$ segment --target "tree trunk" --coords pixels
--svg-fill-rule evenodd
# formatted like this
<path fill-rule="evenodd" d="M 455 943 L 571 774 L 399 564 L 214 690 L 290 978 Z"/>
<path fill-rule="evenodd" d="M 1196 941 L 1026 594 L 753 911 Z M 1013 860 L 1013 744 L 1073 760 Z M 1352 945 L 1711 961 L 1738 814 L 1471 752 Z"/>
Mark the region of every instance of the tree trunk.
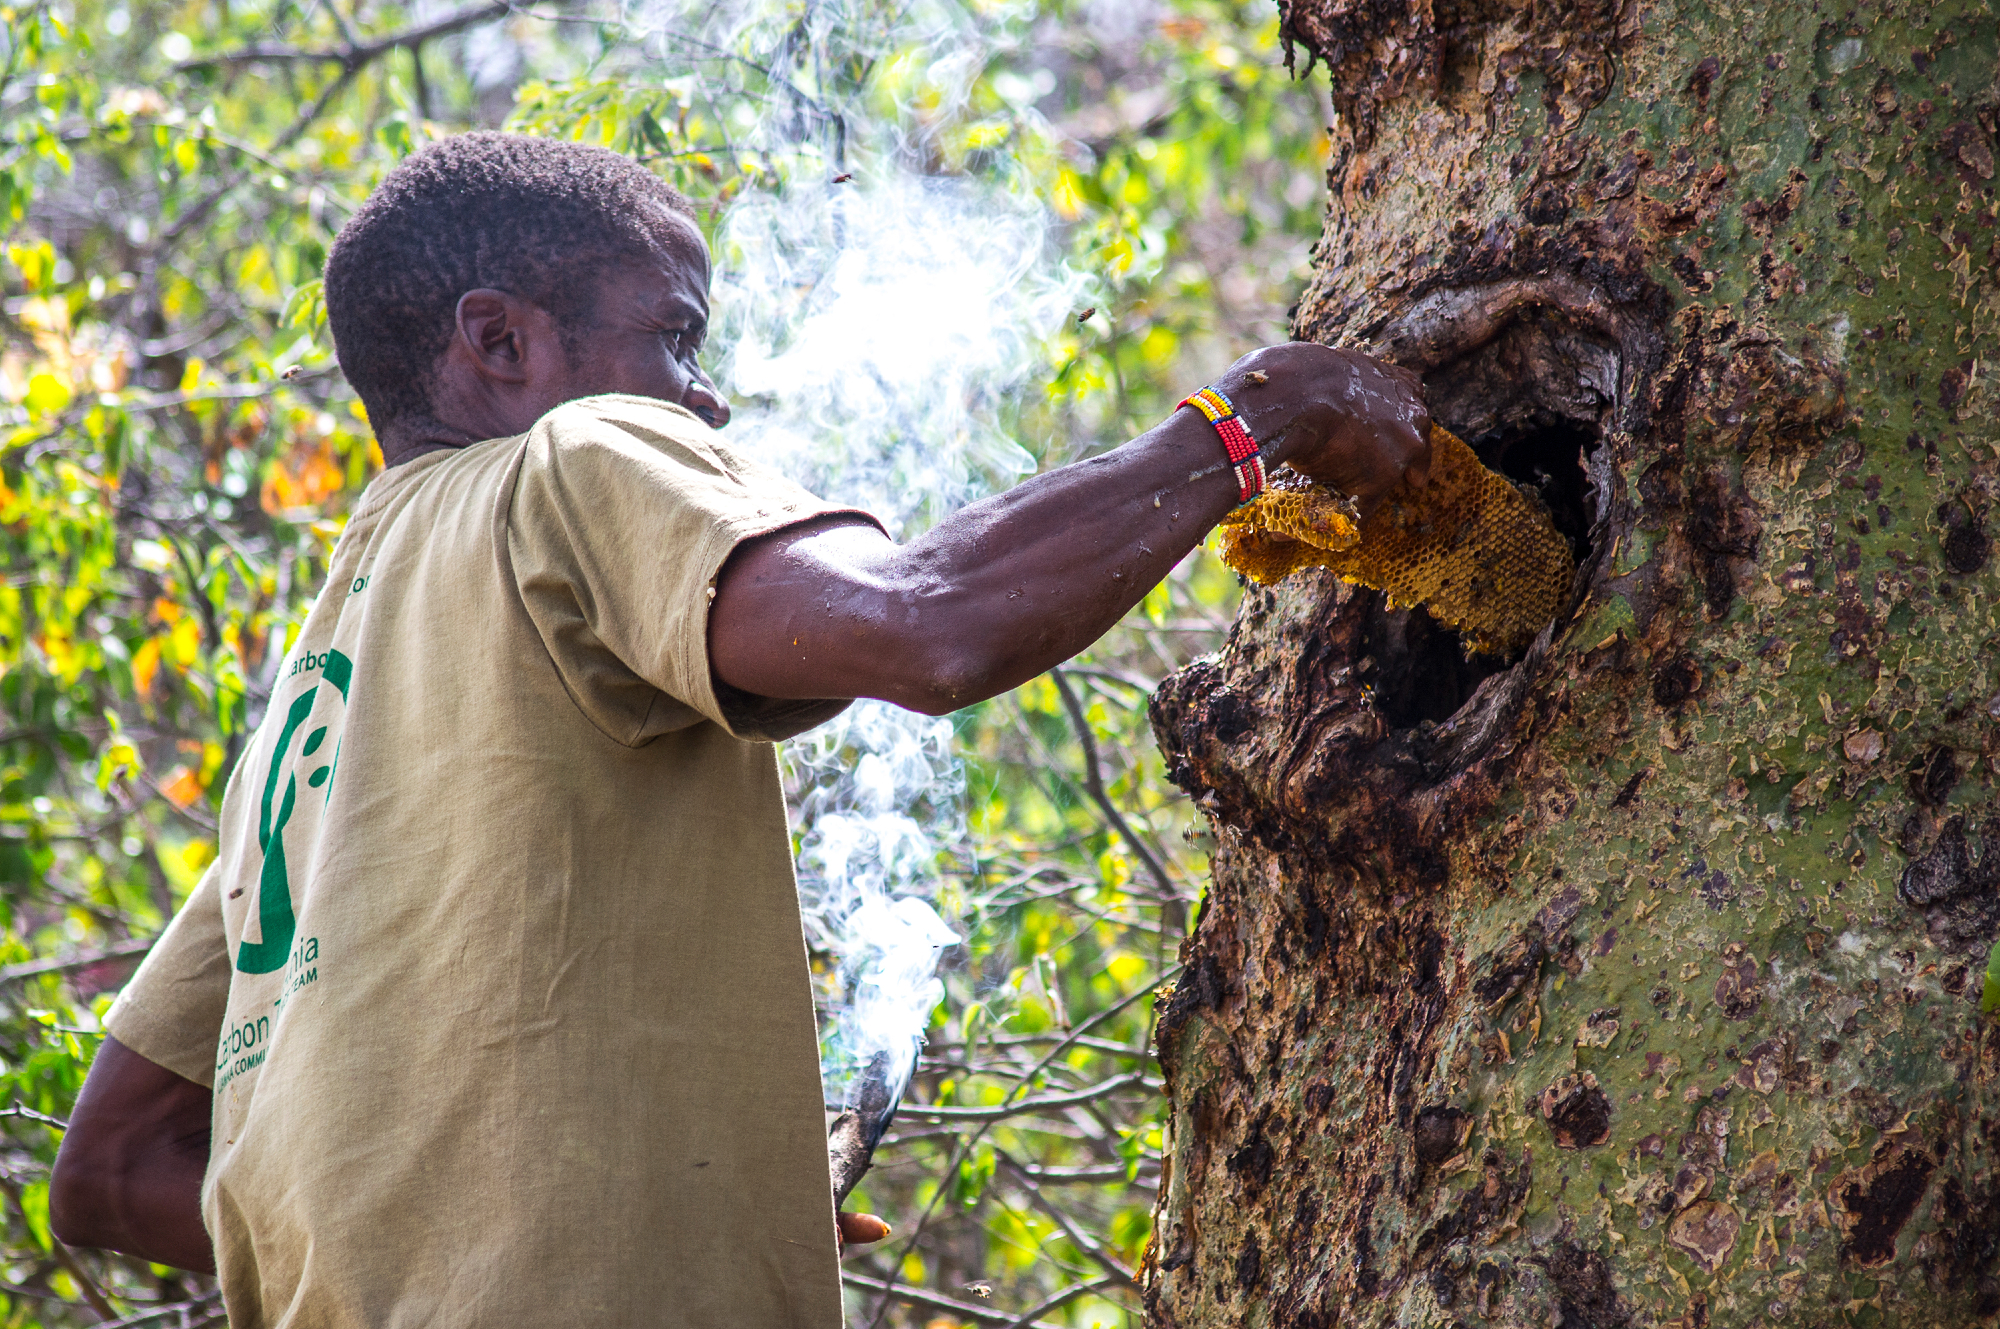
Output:
<path fill-rule="evenodd" d="M 1581 555 L 1572 604 L 1520 660 L 1466 659 L 1449 632 L 1317 573 L 1248 593 L 1227 650 L 1173 677 L 1154 699 L 1154 725 L 1175 777 L 1214 819 L 1215 877 L 1157 1032 L 1171 1100 L 1168 1157 L 1145 1286 L 1154 1326 L 1958 1325 L 2000 1315 L 2000 1039 L 1979 1009 L 1984 960 L 2000 924 L 2000 634 L 1987 508 L 2000 493 L 1995 15 L 1974 0 L 1889 7 L 1544 0 L 1287 0 L 1286 27 L 1302 62 L 1329 66 L 1340 114 L 1318 273 L 1296 316 L 1299 337 L 1366 346 L 1423 371 L 1437 418 L 1542 497 Z"/>

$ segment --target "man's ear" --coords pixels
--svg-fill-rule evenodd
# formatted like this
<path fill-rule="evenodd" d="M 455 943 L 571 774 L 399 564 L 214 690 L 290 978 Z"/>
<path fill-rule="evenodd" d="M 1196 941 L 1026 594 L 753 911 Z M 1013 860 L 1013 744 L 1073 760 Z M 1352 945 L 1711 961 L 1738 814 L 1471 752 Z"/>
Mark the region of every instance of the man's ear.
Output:
<path fill-rule="evenodd" d="M 488 288 L 470 290 L 460 297 L 456 307 L 457 347 L 482 377 L 510 384 L 525 383 L 533 350 L 540 349 L 530 344 L 539 330 L 532 315 L 532 307 L 506 292 Z"/>

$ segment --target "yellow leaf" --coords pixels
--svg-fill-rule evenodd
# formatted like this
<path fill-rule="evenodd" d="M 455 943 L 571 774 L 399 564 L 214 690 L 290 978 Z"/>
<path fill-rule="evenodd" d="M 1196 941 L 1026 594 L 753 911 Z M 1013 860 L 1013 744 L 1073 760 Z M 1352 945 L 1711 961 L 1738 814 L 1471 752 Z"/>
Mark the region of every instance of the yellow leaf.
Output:
<path fill-rule="evenodd" d="M 132 657 L 131 666 L 135 691 L 142 696 L 149 695 L 160 663 L 163 639 L 157 635 L 144 642 Z"/>
<path fill-rule="evenodd" d="M 191 666 L 197 661 L 200 636 L 200 628 L 196 619 L 188 615 L 175 624 L 170 634 L 174 660 L 182 669 Z"/>
<path fill-rule="evenodd" d="M 143 768 L 136 748 L 128 742 L 118 742 L 107 747 L 99 762 L 98 788 L 107 790 L 112 781 L 126 775 L 139 773 Z"/>
<path fill-rule="evenodd" d="M 1111 958 L 1106 965 L 1106 972 L 1121 987 L 1127 986 L 1147 968 L 1147 961 L 1139 955 L 1128 953 L 1119 953 Z"/>
<path fill-rule="evenodd" d="M 51 626 L 36 635 L 35 640 L 55 673 L 66 681 L 73 681 L 81 672 L 84 661 L 83 655 L 65 627 Z"/>
<path fill-rule="evenodd" d="M 25 401 L 31 412 L 37 415 L 49 415 L 59 412 L 68 406 L 74 397 L 70 387 L 53 373 L 43 372 L 33 375 L 30 379 Z"/>
<path fill-rule="evenodd" d="M 201 746 L 202 760 L 200 768 L 200 780 L 205 789 L 211 786 L 219 772 L 227 754 L 221 744 L 209 740 Z"/>
<path fill-rule="evenodd" d="M 301 439 L 283 456 L 275 459 L 270 466 L 260 493 L 263 509 L 272 516 L 285 517 L 291 514 L 305 515 L 345 487 L 346 474 L 337 457 L 331 436 L 312 440 Z"/>
<path fill-rule="evenodd" d="M 160 787 L 160 792 L 177 807 L 185 809 L 201 798 L 204 792 L 203 784 L 196 773 L 185 765 L 177 767 Z"/>
<path fill-rule="evenodd" d="M 40 288 L 51 277 L 56 261 L 52 245 L 44 241 L 33 244 L 9 244 L 6 251 L 9 259 L 21 272 L 25 283 L 30 289 Z"/>
<path fill-rule="evenodd" d="M 1066 220 L 1075 220 L 1083 211 L 1083 199 L 1075 184 L 1073 174 L 1065 170 L 1060 175 L 1052 192 L 1051 203 L 1057 214 Z"/>
<path fill-rule="evenodd" d="M 213 841 L 206 840 L 192 840 L 180 852 L 181 861 L 189 871 L 198 873 L 205 869 L 216 856 L 216 847 Z"/>

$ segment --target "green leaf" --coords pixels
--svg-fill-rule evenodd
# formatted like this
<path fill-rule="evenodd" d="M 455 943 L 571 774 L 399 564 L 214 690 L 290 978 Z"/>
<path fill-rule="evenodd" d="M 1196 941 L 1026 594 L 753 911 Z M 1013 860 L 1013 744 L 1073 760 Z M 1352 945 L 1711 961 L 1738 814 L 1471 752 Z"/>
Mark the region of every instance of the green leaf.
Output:
<path fill-rule="evenodd" d="M 996 1171 L 997 1155 L 992 1145 L 983 1142 L 962 1159 L 954 1176 L 951 1191 L 953 1200 L 969 1209 L 977 1204 Z"/>

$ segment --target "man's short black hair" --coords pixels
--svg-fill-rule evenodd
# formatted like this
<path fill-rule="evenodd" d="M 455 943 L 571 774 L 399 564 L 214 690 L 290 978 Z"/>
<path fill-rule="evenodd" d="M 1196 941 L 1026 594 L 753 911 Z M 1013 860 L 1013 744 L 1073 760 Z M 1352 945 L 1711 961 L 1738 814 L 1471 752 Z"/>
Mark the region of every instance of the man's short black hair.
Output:
<path fill-rule="evenodd" d="M 569 346 L 597 292 L 598 278 L 608 264 L 660 254 L 661 206 L 691 218 L 694 210 L 684 196 L 635 161 L 605 148 L 494 132 L 455 135 L 415 154 L 391 170 L 340 232 L 329 253 L 324 276 L 325 307 L 340 366 L 364 403 L 377 436 L 393 419 L 430 415 L 435 366 L 455 333 L 456 302 L 468 290 L 491 287 L 527 299 L 554 315 Z"/>

